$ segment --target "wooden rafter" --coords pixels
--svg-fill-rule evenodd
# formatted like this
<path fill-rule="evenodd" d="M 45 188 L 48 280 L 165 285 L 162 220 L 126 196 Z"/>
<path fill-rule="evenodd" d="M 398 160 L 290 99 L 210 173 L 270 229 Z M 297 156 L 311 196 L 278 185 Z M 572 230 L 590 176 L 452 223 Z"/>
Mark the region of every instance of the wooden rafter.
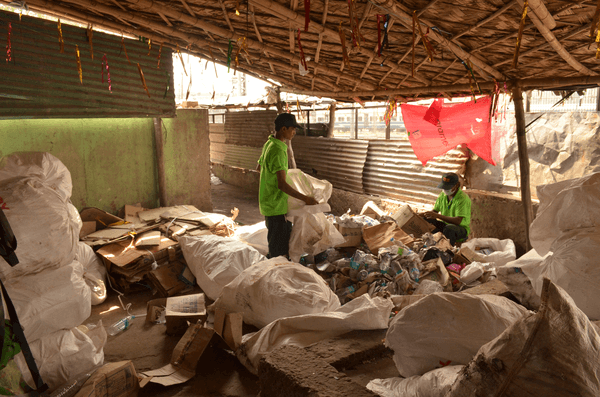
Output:
<path fill-rule="evenodd" d="M 173 26 L 165 15 L 159 12 L 157 13 L 161 18 L 162 19 L 163 19 L 167 25 L 168 26 L 172 27 Z"/>
<path fill-rule="evenodd" d="M 233 27 L 229 18 L 227 10 L 222 0 L 218 0 L 219 3 L 222 9 L 224 17 L 229 27 L 232 32 L 236 32 L 235 31 Z"/>
<path fill-rule="evenodd" d="M 193 11 L 189 6 L 185 0 L 180 0 L 180 1 L 184 7 L 192 17 L 196 17 L 196 15 Z"/>

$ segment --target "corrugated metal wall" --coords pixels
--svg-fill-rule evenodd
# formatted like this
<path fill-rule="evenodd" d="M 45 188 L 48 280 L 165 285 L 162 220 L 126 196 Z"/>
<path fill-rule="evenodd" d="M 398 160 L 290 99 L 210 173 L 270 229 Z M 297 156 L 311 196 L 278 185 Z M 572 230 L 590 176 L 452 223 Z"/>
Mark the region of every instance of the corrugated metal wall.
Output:
<path fill-rule="evenodd" d="M 452 150 L 446 156 L 430 161 L 424 168 L 415 155 L 408 140 L 358 140 L 297 136 L 291 141 L 298 168 L 318 178 L 330 181 L 334 187 L 352 192 L 394 198 L 406 202 L 433 203 L 441 191 L 436 187 L 442 175 L 447 172 L 463 173 L 468 156 L 464 151 Z M 249 169 L 254 169 L 261 152 L 261 148 L 273 126 L 275 112 L 238 112 L 225 114 L 224 124 L 210 124 L 211 154 L 211 162 Z"/>
<path fill-rule="evenodd" d="M 20 22 L 18 14 L 1 11 L 0 16 L 0 48 L 4 49 L 0 65 L 0 119 L 29 118 L 135 117 L 175 117 L 173 78 L 172 51 L 164 46 L 160 52 L 160 68 L 157 68 L 160 43 L 151 43 L 151 49 L 147 42 L 125 39 L 125 46 L 130 62 L 128 62 L 121 44 L 121 37 L 92 31 L 93 60 L 86 29 L 62 24 L 61 28 L 64 44 L 64 53 L 60 53 L 58 23 L 53 21 L 34 18 L 23 15 Z M 9 22 L 11 27 L 11 48 L 12 58 L 10 62 L 5 61 Z M 109 93 L 106 70 L 101 63 L 105 54 L 110 72 L 112 93 Z M 141 65 L 150 96 L 145 92 L 136 63 Z M 76 54 L 76 44 L 79 48 L 83 84 L 80 83 Z M 104 84 L 101 73 L 104 68 Z"/>
<path fill-rule="evenodd" d="M 363 174 L 363 181 L 365 193 L 373 195 L 395 198 L 407 202 L 434 203 L 440 192 L 437 186 L 443 174 L 449 172 L 463 174 L 468 156 L 460 150 L 452 150 L 442 157 L 429 161 L 424 168 L 416 157 L 408 140 L 387 141 L 383 140 L 371 140 Z"/>
<path fill-rule="evenodd" d="M 332 183 L 334 187 L 361 194 L 365 192 L 363 186 L 363 173 L 369 145 L 369 141 L 359 140 L 349 140 L 313 137 L 296 136 L 292 142 L 297 167 L 304 171 L 318 178 L 327 180 Z"/>

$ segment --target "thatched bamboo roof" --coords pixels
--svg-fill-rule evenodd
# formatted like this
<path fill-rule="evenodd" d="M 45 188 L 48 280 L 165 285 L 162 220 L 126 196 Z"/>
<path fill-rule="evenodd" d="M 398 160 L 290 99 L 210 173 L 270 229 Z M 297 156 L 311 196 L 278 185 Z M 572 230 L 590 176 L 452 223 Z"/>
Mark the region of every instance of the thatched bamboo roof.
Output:
<path fill-rule="evenodd" d="M 393 95 L 401 98 L 446 95 L 470 95 L 478 82 L 482 91 L 489 92 L 496 88 L 496 82 L 513 84 L 516 79 L 523 79 L 523 88 L 597 85 L 600 60 L 596 58 L 595 28 L 591 29 L 597 8 L 597 1 L 530 0 L 521 40 L 517 67 L 512 67 L 523 8 L 523 0 L 305 0 L 26 0 L 30 8 L 63 17 L 68 17 L 110 29 L 149 38 L 153 41 L 223 64 L 227 64 L 230 41 L 232 45 L 231 65 L 248 74 L 279 81 L 285 90 L 349 100 L 353 97 L 384 100 Z M 308 73 L 302 76 L 298 67 L 301 62 L 298 39 L 299 30 L 303 54 L 312 60 L 307 61 Z M 386 45 L 378 55 L 378 37 L 384 38 L 384 15 L 389 15 Z M 345 34 L 348 62 L 344 61 L 339 26 Z M 305 31 L 305 6 L 310 2 L 309 31 Z M 433 61 L 429 59 L 421 34 L 431 45 Z M 418 17 L 421 32 L 416 27 L 413 40 L 413 14 Z M 351 23 L 349 3 L 353 6 L 354 23 Z"/>

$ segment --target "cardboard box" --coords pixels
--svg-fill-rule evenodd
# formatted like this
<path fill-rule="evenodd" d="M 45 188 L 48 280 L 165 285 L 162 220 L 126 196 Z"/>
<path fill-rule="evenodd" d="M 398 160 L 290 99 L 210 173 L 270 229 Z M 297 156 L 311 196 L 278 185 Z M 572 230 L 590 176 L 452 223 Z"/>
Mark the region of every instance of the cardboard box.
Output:
<path fill-rule="evenodd" d="M 94 372 L 74 397 L 128 397 L 137 396 L 139 388 L 139 381 L 132 361 L 122 361 L 120 362 L 106 364 Z"/>
<path fill-rule="evenodd" d="M 420 282 L 424 280 L 429 280 L 437 282 L 441 284 L 443 288 L 444 292 L 452 292 L 452 284 L 450 280 L 450 276 L 441 259 L 440 258 L 436 258 L 423 263 L 423 270 L 419 279 Z"/>
<path fill-rule="evenodd" d="M 474 261 L 476 261 L 477 255 L 474 251 L 467 247 L 462 247 L 454 256 L 454 258 L 453 263 L 462 264 L 469 264 Z"/>
<path fill-rule="evenodd" d="M 195 324 L 199 319 L 202 322 L 206 321 L 207 315 L 205 304 L 205 297 L 203 293 L 197 294 L 157 299 L 152 300 L 147 303 L 147 311 L 146 322 L 153 323 L 160 317 L 163 311 L 165 312 L 167 334 L 172 335 L 183 334 L 188 328 L 188 321 Z"/>
<path fill-rule="evenodd" d="M 345 242 L 336 247 L 356 247 L 360 245 L 363 240 L 362 231 L 362 227 L 347 227 L 342 225 L 336 224 L 336 229 L 345 237 Z"/>
<path fill-rule="evenodd" d="M 362 233 L 364 239 L 371 252 L 376 256 L 379 250 L 379 249 L 393 245 L 394 238 L 397 227 L 395 223 L 391 221 L 377 225 L 363 228 Z"/>
<path fill-rule="evenodd" d="M 177 295 L 186 290 L 193 288 L 195 280 L 195 278 L 191 272 L 185 264 L 179 261 L 173 261 L 156 269 L 149 272 L 147 276 L 152 285 L 159 293 L 162 297 L 169 297 Z"/>
<path fill-rule="evenodd" d="M 409 205 L 404 204 L 397 212 L 392 215 L 393 218 L 401 229 L 408 234 L 412 234 L 415 238 L 421 237 L 425 233 L 433 231 L 435 227 L 424 219 L 413 212 Z"/>

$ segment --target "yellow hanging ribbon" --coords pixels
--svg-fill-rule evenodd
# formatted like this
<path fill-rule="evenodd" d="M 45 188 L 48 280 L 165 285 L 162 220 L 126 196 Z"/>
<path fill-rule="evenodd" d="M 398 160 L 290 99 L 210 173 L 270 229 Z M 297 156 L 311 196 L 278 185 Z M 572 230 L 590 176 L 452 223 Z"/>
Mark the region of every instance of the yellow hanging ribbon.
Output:
<path fill-rule="evenodd" d="M 524 6 L 521 19 L 518 33 L 516 43 L 515 51 L 513 61 L 512 68 L 516 69 L 517 68 L 518 60 L 520 49 L 522 36 L 525 24 L 525 21 L 527 13 L 528 4 L 528 0 L 524 0 Z"/>
<path fill-rule="evenodd" d="M 76 47 L 76 59 L 77 63 L 78 71 L 80 82 L 82 85 L 82 67 L 80 57 L 80 52 L 77 44 Z"/>
<path fill-rule="evenodd" d="M 90 52 L 92 61 L 94 59 L 93 48 L 92 35 L 93 37 L 93 26 L 90 24 L 87 29 L 87 33 L 90 47 Z"/>
<path fill-rule="evenodd" d="M 161 68 L 160 67 L 161 54 L 162 52 L 163 43 L 162 42 L 159 49 L 159 53 L 157 59 L 158 63 L 157 64 L 157 69 Z"/>
<path fill-rule="evenodd" d="M 137 64 L 138 70 L 140 75 L 143 86 L 149 98 L 151 97 L 145 80 L 143 72 L 141 67 L 138 62 Z"/>
<path fill-rule="evenodd" d="M 178 55 L 182 65 L 185 75 L 188 76 L 185 66 L 182 56 L 182 55 L 179 49 L 179 48 L 178 44 L 176 47 L 176 51 Z"/>
<path fill-rule="evenodd" d="M 149 56 L 151 52 L 152 44 L 152 40 L 150 39 L 148 39 L 149 52 L 148 52 L 147 56 Z"/>
<path fill-rule="evenodd" d="M 420 36 L 424 46 L 429 58 L 430 62 L 432 62 L 434 53 L 433 47 L 429 41 L 429 40 L 426 35 L 424 35 L 419 21 L 418 18 L 416 11 L 414 11 L 413 14 L 413 41 L 414 39 L 414 27 L 416 23 L 416 25 L 419 31 Z"/>
<path fill-rule="evenodd" d="M 126 57 L 127 61 L 131 64 L 131 62 L 128 56 L 125 45 L 124 38 L 123 36 L 122 38 L 122 48 Z"/>
<path fill-rule="evenodd" d="M 62 30 L 61 26 L 60 19 L 58 19 L 58 25 L 59 39 L 60 53 L 64 53 L 64 43 Z"/>

